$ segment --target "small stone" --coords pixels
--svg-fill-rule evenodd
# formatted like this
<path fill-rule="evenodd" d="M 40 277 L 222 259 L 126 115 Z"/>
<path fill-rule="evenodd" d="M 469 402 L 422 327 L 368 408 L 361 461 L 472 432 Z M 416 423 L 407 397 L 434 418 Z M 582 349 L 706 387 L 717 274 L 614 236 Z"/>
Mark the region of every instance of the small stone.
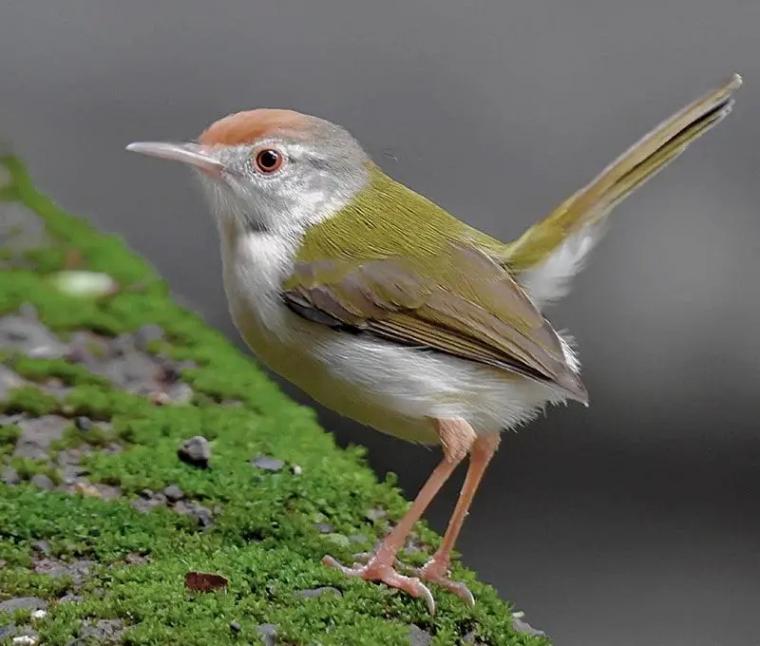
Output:
<path fill-rule="evenodd" d="M 140 327 L 134 334 L 136 346 L 146 351 L 148 345 L 153 342 L 163 339 L 165 335 L 164 330 L 159 325 L 153 324 L 147 324 Z"/>
<path fill-rule="evenodd" d="M 46 490 L 51 490 L 55 488 L 55 484 L 50 477 L 45 474 L 35 474 L 31 479 L 31 484 L 41 489 Z"/>
<path fill-rule="evenodd" d="M 267 623 L 258 625 L 255 630 L 261 638 L 261 643 L 265 646 L 276 646 L 277 640 L 277 627 L 275 624 Z"/>
<path fill-rule="evenodd" d="M 184 493 L 181 488 L 176 485 L 168 485 L 163 491 L 163 493 L 170 502 L 176 502 L 184 497 Z"/>
<path fill-rule="evenodd" d="M 93 623 L 87 624 L 81 627 L 78 634 L 79 638 L 86 643 L 108 644 L 119 643 L 121 636 L 124 631 L 124 621 L 117 619 L 102 619 Z"/>
<path fill-rule="evenodd" d="M 211 448 L 207 439 L 202 436 L 195 436 L 183 442 L 178 450 L 178 456 L 183 462 L 201 468 L 208 468 L 211 455 Z"/>
<path fill-rule="evenodd" d="M 544 636 L 545 632 L 534 628 L 529 624 L 521 619 L 524 613 L 514 613 L 512 619 L 512 626 L 515 631 L 532 636 Z"/>
<path fill-rule="evenodd" d="M 7 399 L 9 391 L 23 386 L 26 382 L 16 373 L 0 363 L 0 401 Z"/>
<path fill-rule="evenodd" d="M 427 646 L 432 643 L 433 638 L 431 634 L 412 623 L 409 627 L 409 646 Z"/>
<path fill-rule="evenodd" d="M 62 358 L 66 352 L 66 346 L 55 337 L 46 326 L 37 321 L 32 321 L 21 316 L 13 315 L 8 315 L 0 318 L 0 347 L 12 348 L 21 353 L 33 358 L 46 359 L 53 359 Z"/>
<path fill-rule="evenodd" d="M 84 598 L 80 595 L 68 593 L 60 598 L 58 602 L 59 604 L 68 603 L 80 603 Z"/>
<path fill-rule="evenodd" d="M 17 471 L 12 466 L 6 466 L 2 471 L 0 475 L 0 479 L 7 485 L 16 485 L 21 482 L 21 478 Z"/>
<path fill-rule="evenodd" d="M 21 420 L 17 423 L 21 430 L 21 434 L 17 441 L 14 457 L 37 459 L 47 459 L 50 446 L 53 442 L 61 439 L 69 423 L 66 418 L 56 415 L 45 415 L 41 417 Z"/>
<path fill-rule="evenodd" d="M 284 464 L 282 460 L 266 455 L 259 455 L 251 460 L 252 466 L 265 471 L 274 472 L 278 472 L 283 468 Z"/>
<path fill-rule="evenodd" d="M 78 416 L 75 420 L 75 425 L 78 430 L 84 432 L 88 432 L 93 428 L 94 424 L 92 420 L 88 417 L 84 416 Z"/>
<path fill-rule="evenodd" d="M 94 565 L 93 561 L 82 559 L 68 562 L 52 558 L 44 558 L 35 562 L 34 567 L 34 571 L 39 574 L 43 574 L 55 578 L 66 577 L 71 578 L 74 585 L 81 585 L 88 575 Z"/>
<path fill-rule="evenodd" d="M 51 547 L 48 541 L 44 540 L 39 540 L 32 543 L 32 548 L 40 554 L 45 555 L 49 555 L 51 551 Z"/>
<path fill-rule="evenodd" d="M 300 465 L 294 464 L 291 467 L 291 468 L 293 475 L 298 476 L 302 475 L 303 471 L 302 467 Z"/>
<path fill-rule="evenodd" d="M 15 646 L 35 646 L 38 642 L 38 636 L 31 634 L 23 634 L 25 635 L 20 635 L 13 638 L 11 643 Z"/>
<path fill-rule="evenodd" d="M 242 630 L 241 625 L 238 621 L 232 621 L 229 625 L 231 632 L 235 634 L 239 634 Z"/>
<path fill-rule="evenodd" d="M 134 552 L 126 555 L 125 562 L 130 565 L 143 565 L 149 563 L 150 561 L 149 557 Z"/>
<path fill-rule="evenodd" d="M 60 291 L 70 296 L 82 298 L 97 298 L 118 292 L 118 286 L 112 277 L 105 273 L 80 270 L 63 270 L 52 275 L 50 279 L 54 286 Z"/>
<path fill-rule="evenodd" d="M 328 534 L 334 532 L 334 527 L 330 524 L 326 522 L 319 522 L 314 524 L 315 529 L 320 533 L 324 534 Z"/>
<path fill-rule="evenodd" d="M 187 515 L 195 519 L 200 527 L 204 529 L 210 527 L 213 523 L 213 512 L 196 501 L 178 500 L 174 506 L 174 510 L 178 513 Z"/>
<path fill-rule="evenodd" d="M 387 511 L 379 507 L 375 507 L 370 509 L 365 512 L 365 516 L 369 521 L 375 522 L 383 519 L 387 517 Z"/>
<path fill-rule="evenodd" d="M 37 609 L 32 612 L 31 615 L 32 620 L 38 621 L 44 619 L 47 615 L 48 614 L 46 610 L 42 609 Z"/>
<path fill-rule="evenodd" d="M 46 601 L 37 597 L 19 597 L 9 599 L 0 603 L 0 612 L 14 612 L 20 610 L 26 610 L 31 611 L 41 609 L 47 609 L 48 605 Z"/>
<path fill-rule="evenodd" d="M 342 597 L 342 593 L 339 589 L 329 586 L 316 587 L 318 588 L 300 590 L 295 592 L 295 595 L 301 598 L 307 599 L 308 598 L 318 598 L 324 596 Z"/>

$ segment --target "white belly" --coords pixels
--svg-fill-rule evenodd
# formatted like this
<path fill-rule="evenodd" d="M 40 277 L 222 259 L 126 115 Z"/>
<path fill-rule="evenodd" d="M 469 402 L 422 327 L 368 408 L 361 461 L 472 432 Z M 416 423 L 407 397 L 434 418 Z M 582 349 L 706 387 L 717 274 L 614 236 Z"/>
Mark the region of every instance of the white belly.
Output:
<path fill-rule="evenodd" d="M 241 334 L 256 356 L 271 369 L 293 383 L 321 404 L 345 416 L 383 432 L 411 441 L 431 444 L 439 442 L 431 421 L 435 418 L 461 417 L 467 420 L 479 434 L 511 428 L 533 417 L 546 403 L 564 401 L 564 396 L 553 388 L 504 371 L 442 354 L 401 346 L 369 336 L 347 334 L 304 319 L 290 311 L 279 298 L 280 271 L 274 272 L 272 259 L 282 259 L 282 251 L 271 238 L 263 246 L 260 237 L 244 246 L 242 252 L 249 255 L 246 262 L 225 263 L 225 285 L 233 318 Z"/>

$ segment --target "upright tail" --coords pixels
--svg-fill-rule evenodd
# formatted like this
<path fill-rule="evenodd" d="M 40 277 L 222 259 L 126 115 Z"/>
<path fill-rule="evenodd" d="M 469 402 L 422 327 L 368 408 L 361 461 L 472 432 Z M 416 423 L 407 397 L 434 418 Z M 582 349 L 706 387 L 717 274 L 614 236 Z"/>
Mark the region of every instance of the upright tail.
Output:
<path fill-rule="evenodd" d="M 601 236 L 606 217 L 619 202 L 681 154 L 690 143 L 718 123 L 730 113 L 733 105 L 732 94 L 742 85 L 742 78 L 735 73 L 725 83 L 683 108 L 651 131 L 608 166 L 586 186 L 567 199 L 545 218 L 531 227 L 520 237 L 506 246 L 502 260 L 539 306 L 561 297 L 568 292 L 570 278 L 580 270 L 587 255 Z"/>

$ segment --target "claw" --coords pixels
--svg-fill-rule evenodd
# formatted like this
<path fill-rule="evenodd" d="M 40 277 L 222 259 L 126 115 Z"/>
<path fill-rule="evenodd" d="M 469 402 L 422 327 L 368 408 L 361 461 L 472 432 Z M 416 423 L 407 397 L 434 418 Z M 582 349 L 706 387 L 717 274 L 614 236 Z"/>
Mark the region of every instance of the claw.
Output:
<path fill-rule="evenodd" d="M 401 590 L 415 598 L 423 598 L 431 615 L 435 615 L 435 601 L 428 587 L 417 577 L 410 577 L 400 574 L 390 565 L 381 561 L 376 557 L 372 557 L 367 564 L 356 564 L 350 567 L 343 565 L 331 556 L 327 555 L 322 559 L 324 565 L 338 569 L 347 576 L 359 577 L 367 581 L 376 581 L 381 582 L 390 587 Z"/>
<path fill-rule="evenodd" d="M 475 598 L 469 589 L 464 583 L 452 580 L 447 565 L 443 565 L 433 557 L 426 565 L 415 571 L 420 580 L 436 584 L 444 588 L 458 596 L 470 607 L 474 607 L 475 603 Z"/>

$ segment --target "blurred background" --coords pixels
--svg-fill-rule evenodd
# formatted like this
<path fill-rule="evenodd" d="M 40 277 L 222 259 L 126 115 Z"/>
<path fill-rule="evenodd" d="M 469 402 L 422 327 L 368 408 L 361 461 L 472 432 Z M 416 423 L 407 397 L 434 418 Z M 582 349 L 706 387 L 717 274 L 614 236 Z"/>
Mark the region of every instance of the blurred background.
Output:
<path fill-rule="evenodd" d="M 512 239 L 667 115 L 737 70 L 746 80 L 733 115 L 617 210 L 610 231 L 568 298 L 548 312 L 553 321 L 576 336 L 593 405 L 551 409 L 546 417 L 505 439 L 459 542 L 464 560 L 562 646 L 758 644 L 756 618 L 760 592 L 760 430 L 758 423 L 760 292 L 760 3 L 752 0 L 582 0 L 319 2 L 87 0 L 3 0 L 0 4 L 0 132 L 27 161 L 37 182 L 67 208 L 124 237 L 157 266 L 179 298 L 242 346 L 226 312 L 215 228 L 186 169 L 124 153 L 124 144 L 137 139 L 188 139 L 226 112 L 253 107 L 293 107 L 346 125 L 388 172 L 497 238 Z M 435 452 L 385 437 L 323 411 L 322 419 L 341 441 L 365 444 L 377 474 L 395 471 L 406 494 L 413 496 L 439 457 Z M 437 500 L 428 518 L 442 530 L 457 494 L 458 480 Z"/>

